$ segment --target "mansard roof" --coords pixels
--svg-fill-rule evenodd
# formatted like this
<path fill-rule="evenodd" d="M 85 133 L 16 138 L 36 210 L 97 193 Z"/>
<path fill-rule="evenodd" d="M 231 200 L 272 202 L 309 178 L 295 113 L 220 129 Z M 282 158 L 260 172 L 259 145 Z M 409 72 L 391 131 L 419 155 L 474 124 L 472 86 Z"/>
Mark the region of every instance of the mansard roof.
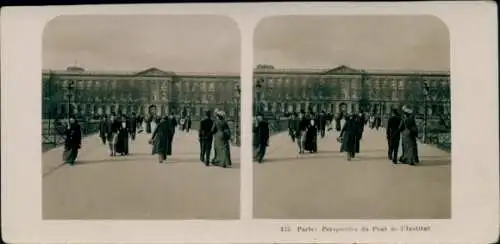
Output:
<path fill-rule="evenodd" d="M 358 69 L 350 67 L 346 65 L 339 65 L 333 68 L 298 69 L 275 68 L 271 65 L 257 65 L 253 72 L 260 73 L 277 74 L 281 73 L 298 74 L 315 74 L 319 75 L 324 74 L 360 74 L 387 75 L 447 75 L 451 74 L 448 69 L 447 71 L 441 70 L 391 70 L 369 69 Z"/>
<path fill-rule="evenodd" d="M 54 73 L 59 75 L 78 76 L 116 76 L 139 77 L 165 77 L 180 76 L 203 77 L 238 77 L 241 75 L 239 73 L 219 72 L 180 72 L 166 71 L 153 67 L 138 72 L 136 71 L 105 71 L 73 69 L 55 70 L 43 69 L 42 72 L 44 75 L 48 75 L 50 73 Z"/>

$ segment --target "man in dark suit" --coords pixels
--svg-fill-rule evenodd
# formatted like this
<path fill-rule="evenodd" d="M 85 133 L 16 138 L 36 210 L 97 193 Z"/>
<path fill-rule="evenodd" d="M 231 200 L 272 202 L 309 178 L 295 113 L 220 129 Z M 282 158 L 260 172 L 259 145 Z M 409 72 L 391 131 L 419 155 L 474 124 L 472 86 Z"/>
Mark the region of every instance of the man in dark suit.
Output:
<path fill-rule="evenodd" d="M 209 166 L 210 161 L 210 157 L 212 145 L 213 136 L 212 131 L 213 125 L 214 127 L 214 122 L 211 117 L 211 113 L 210 111 L 206 111 L 205 115 L 206 115 L 204 119 L 200 122 L 199 132 L 200 152 L 200 161 L 204 162 L 206 166 Z"/>
<path fill-rule="evenodd" d="M 326 116 L 325 111 L 321 111 L 318 117 L 318 121 L 317 125 L 318 125 L 321 138 L 323 138 L 325 137 L 325 133 L 326 129 L 327 120 Z"/>
<path fill-rule="evenodd" d="M 296 136 L 296 126 L 297 120 L 296 115 L 295 113 L 291 113 L 288 122 L 288 129 L 289 135 L 291 138 L 293 142 L 295 142 Z"/>
<path fill-rule="evenodd" d="M 254 128 L 255 137 L 254 146 L 255 155 L 255 159 L 258 163 L 262 163 L 263 162 L 266 151 L 266 149 L 268 145 L 270 134 L 269 123 L 263 119 L 263 115 L 259 114 L 258 116 L 257 114 L 257 122 Z"/>
<path fill-rule="evenodd" d="M 397 164 L 398 156 L 398 152 L 400 140 L 400 127 L 402 120 L 402 119 L 397 110 L 398 109 L 393 109 L 392 112 L 392 116 L 389 118 L 387 126 L 386 133 L 388 144 L 388 158 L 395 164 Z"/>
<path fill-rule="evenodd" d="M 131 140 L 135 140 L 137 130 L 138 118 L 135 113 L 136 112 L 132 112 L 132 113 L 128 120 L 129 127 L 129 131 L 131 138 Z"/>

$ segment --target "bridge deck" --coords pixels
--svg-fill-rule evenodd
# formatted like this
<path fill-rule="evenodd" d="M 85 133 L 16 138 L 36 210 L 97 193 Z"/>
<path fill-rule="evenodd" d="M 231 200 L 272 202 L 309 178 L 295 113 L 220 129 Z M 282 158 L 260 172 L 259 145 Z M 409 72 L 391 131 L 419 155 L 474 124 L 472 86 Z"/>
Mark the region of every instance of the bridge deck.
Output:
<path fill-rule="evenodd" d="M 135 141 L 130 142 L 131 156 L 110 158 L 106 145 L 102 145 L 99 138 L 95 136 L 85 137 L 76 166 L 61 165 L 62 148 L 58 147 L 43 153 L 43 219 L 238 219 L 240 204 L 240 182 L 239 159 L 240 151 L 238 147 L 232 147 L 233 168 L 206 167 L 199 160 L 199 147 L 195 130 L 188 133 L 178 131 L 174 139 L 173 156 L 169 157 L 166 164 L 158 164 L 156 156 L 151 155 L 151 147 L 148 143 L 149 135 L 139 134 Z"/>
<path fill-rule="evenodd" d="M 419 144 L 419 153 L 422 163 L 416 166 L 402 165 L 394 165 L 387 158 L 386 140 L 383 131 L 374 131 L 366 128 L 361 145 L 361 152 L 353 161 L 348 162 L 344 154 L 339 153 L 338 132 L 331 132 L 324 138 L 318 141 L 319 153 L 298 156 L 296 146 L 284 132 L 271 137 L 266 163 L 254 165 L 254 218 L 322 219 L 358 219 L 379 218 L 396 219 L 449 218 L 451 214 L 451 155 L 432 146 Z"/>

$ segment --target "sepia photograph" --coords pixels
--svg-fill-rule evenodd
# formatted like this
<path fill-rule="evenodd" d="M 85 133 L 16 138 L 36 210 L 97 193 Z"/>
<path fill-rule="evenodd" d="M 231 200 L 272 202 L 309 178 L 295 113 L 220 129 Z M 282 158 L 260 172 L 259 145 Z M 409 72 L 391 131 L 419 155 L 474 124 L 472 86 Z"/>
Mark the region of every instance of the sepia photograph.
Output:
<path fill-rule="evenodd" d="M 43 35 L 42 62 L 42 143 L 43 219 L 240 219 L 240 195 L 240 34 L 236 22 L 226 16 L 210 15 L 63 15 L 53 19 L 46 25 Z"/>
<path fill-rule="evenodd" d="M 290 15 L 269 17 L 260 21 L 254 32 L 254 55 L 253 150 L 254 218 L 262 219 L 451 219 L 451 147 L 450 48 L 449 32 L 445 24 L 435 16 L 403 15 L 382 15 L 310 16 Z"/>

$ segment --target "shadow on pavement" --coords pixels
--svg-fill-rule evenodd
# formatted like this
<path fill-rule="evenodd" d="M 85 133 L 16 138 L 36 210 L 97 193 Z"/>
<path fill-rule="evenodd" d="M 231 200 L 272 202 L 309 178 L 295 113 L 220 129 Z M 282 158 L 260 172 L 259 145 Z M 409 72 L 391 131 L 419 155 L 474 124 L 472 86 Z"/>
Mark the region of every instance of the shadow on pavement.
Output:
<path fill-rule="evenodd" d="M 50 169 L 46 172 L 45 171 L 42 175 L 42 178 L 47 176 L 53 173 L 62 167 L 65 166 L 65 163 L 62 163 L 57 166 Z"/>
<path fill-rule="evenodd" d="M 421 163 L 416 165 L 418 167 L 429 167 L 442 166 L 451 165 L 451 160 L 449 159 L 438 159 L 430 160 L 423 158 L 425 159 L 421 159 Z"/>
<path fill-rule="evenodd" d="M 298 161 L 307 161 L 311 160 L 320 159 L 330 158 L 332 159 L 345 158 L 345 154 L 341 154 L 336 151 L 328 152 L 330 151 L 323 151 L 322 154 L 319 150 L 319 152 L 315 154 L 311 154 L 307 153 L 297 156 L 299 154 L 295 154 L 294 156 L 285 157 L 273 158 L 269 158 L 265 159 L 263 163 L 272 162 L 277 162 Z M 330 154 L 332 153 L 337 153 L 335 154 Z"/>

